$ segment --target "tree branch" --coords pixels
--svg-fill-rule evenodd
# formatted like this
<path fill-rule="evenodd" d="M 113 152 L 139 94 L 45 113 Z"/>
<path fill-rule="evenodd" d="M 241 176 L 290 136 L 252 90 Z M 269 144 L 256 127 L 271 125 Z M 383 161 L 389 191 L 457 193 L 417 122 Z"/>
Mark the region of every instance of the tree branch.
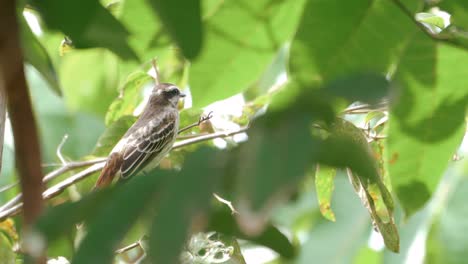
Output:
<path fill-rule="evenodd" d="M 95 172 L 101 170 L 104 166 L 106 158 L 96 159 L 96 160 L 81 162 L 67 163 L 62 167 L 50 173 L 44 177 L 44 181 L 49 180 L 54 177 L 56 177 L 70 170 L 71 167 L 75 166 L 74 168 L 86 166 L 86 163 L 93 165 L 78 173 L 73 175 L 57 184 L 49 188 L 42 194 L 42 198 L 45 200 L 55 197 L 61 193 L 70 186 L 86 178 Z M 223 138 L 246 132 L 249 127 L 245 127 L 232 131 L 223 131 L 200 136 L 196 138 L 179 141 L 173 145 L 172 149 L 177 149 L 186 146 L 217 138 Z M 20 195 L 15 201 L 11 200 L 1 207 L 0 214 L 0 222 L 5 220 L 7 218 L 15 215 L 21 212 L 23 205 L 20 201 L 21 197 Z"/>
<path fill-rule="evenodd" d="M 6 93 L 4 88 L 2 84 L 1 85 L 2 80 L 0 80 L 0 172 L 1 174 L 2 164 L 3 147 L 4 141 L 5 126 L 6 118 Z"/>
<path fill-rule="evenodd" d="M 7 102 L 8 110 L 14 136 L 16 159 L 16 164 L 20 179 L 25 204 L 24 217 L 27 226 L 31 226 L 42 211 L 42 202 L 41 195 L 43 187 L 42 183 L 41 164 L 41 158 L 36 125 L 32 110 L 31 102 L 25 78 L 23 64 L 23 56 L 20 45 L 19 26 L 17 22 L 16 13 L 15 1 L 1 1 L 0 10 L 0 74 L 7 96 Z"/>

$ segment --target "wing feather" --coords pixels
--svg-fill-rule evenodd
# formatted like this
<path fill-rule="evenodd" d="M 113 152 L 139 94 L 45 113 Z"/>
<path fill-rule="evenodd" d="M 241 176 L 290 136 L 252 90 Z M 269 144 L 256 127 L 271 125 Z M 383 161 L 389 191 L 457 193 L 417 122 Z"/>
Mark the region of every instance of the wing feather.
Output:
<path fill-rule="evenodd" d="M 121 168 L 121 177 L 124 179 L 139 172 L 144 166 L 146 164 L 158 155 L 165 153 L 161 153 L 167 145 L 172 143 L 175 138 L 177 128 L 176 127 L 176 115 L 172 113 L 169 113 L 159 120 L 150 122 L 145 126 L 134 132 L 132 138 L 130 138 L 123 152 L 123 162 Z"/>

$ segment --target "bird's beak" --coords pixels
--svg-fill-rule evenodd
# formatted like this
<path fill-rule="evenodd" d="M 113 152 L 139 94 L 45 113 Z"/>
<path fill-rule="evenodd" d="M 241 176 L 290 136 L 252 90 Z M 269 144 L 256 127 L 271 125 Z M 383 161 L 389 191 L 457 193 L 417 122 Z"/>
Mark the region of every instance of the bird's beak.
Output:
<path fill-rule="evenodd" d="M 187 95 L 181 92 L 179 95 L 179 96 L 183 98 L 184 97 Z"/>

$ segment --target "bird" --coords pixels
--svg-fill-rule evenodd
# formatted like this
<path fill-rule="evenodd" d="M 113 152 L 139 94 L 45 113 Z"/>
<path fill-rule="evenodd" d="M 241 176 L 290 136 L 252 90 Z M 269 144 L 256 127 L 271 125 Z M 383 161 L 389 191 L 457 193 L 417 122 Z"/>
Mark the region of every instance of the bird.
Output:
<path fill-rule="evenodd" d="M 178 104 L 179 100 L 185 96 L 176 85 L 168 83 L 160 83 L 155 85 L 149 98 L 148 102 L 139 118 L 127 131 L 114 147 L 111 151 L 98 179 L 96 182 L 94 189 L 99 189 L 107 186 L 116 181 L 126 180 L 140 172 L 147 173 L 157 167 L 164 156 L 169 152 L 177 137 L 179 128 L 179 117 Z"/>

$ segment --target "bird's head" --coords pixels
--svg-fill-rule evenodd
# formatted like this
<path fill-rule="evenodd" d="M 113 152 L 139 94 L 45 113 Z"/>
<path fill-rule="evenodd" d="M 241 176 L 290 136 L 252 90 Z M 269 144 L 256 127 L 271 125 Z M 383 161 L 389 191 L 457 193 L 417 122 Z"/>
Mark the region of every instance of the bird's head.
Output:
<path fill-rule="evenodd" d="M 153 91 L 153 96 L 156 98 L 165 102 L 169 102 L 172 106 L 177 107 L 179 99 L 186 96 L 184 93 L 182 93 L 178 87 L 172 84 L 168 83 L 161 83 L 157 85 Z"/>

